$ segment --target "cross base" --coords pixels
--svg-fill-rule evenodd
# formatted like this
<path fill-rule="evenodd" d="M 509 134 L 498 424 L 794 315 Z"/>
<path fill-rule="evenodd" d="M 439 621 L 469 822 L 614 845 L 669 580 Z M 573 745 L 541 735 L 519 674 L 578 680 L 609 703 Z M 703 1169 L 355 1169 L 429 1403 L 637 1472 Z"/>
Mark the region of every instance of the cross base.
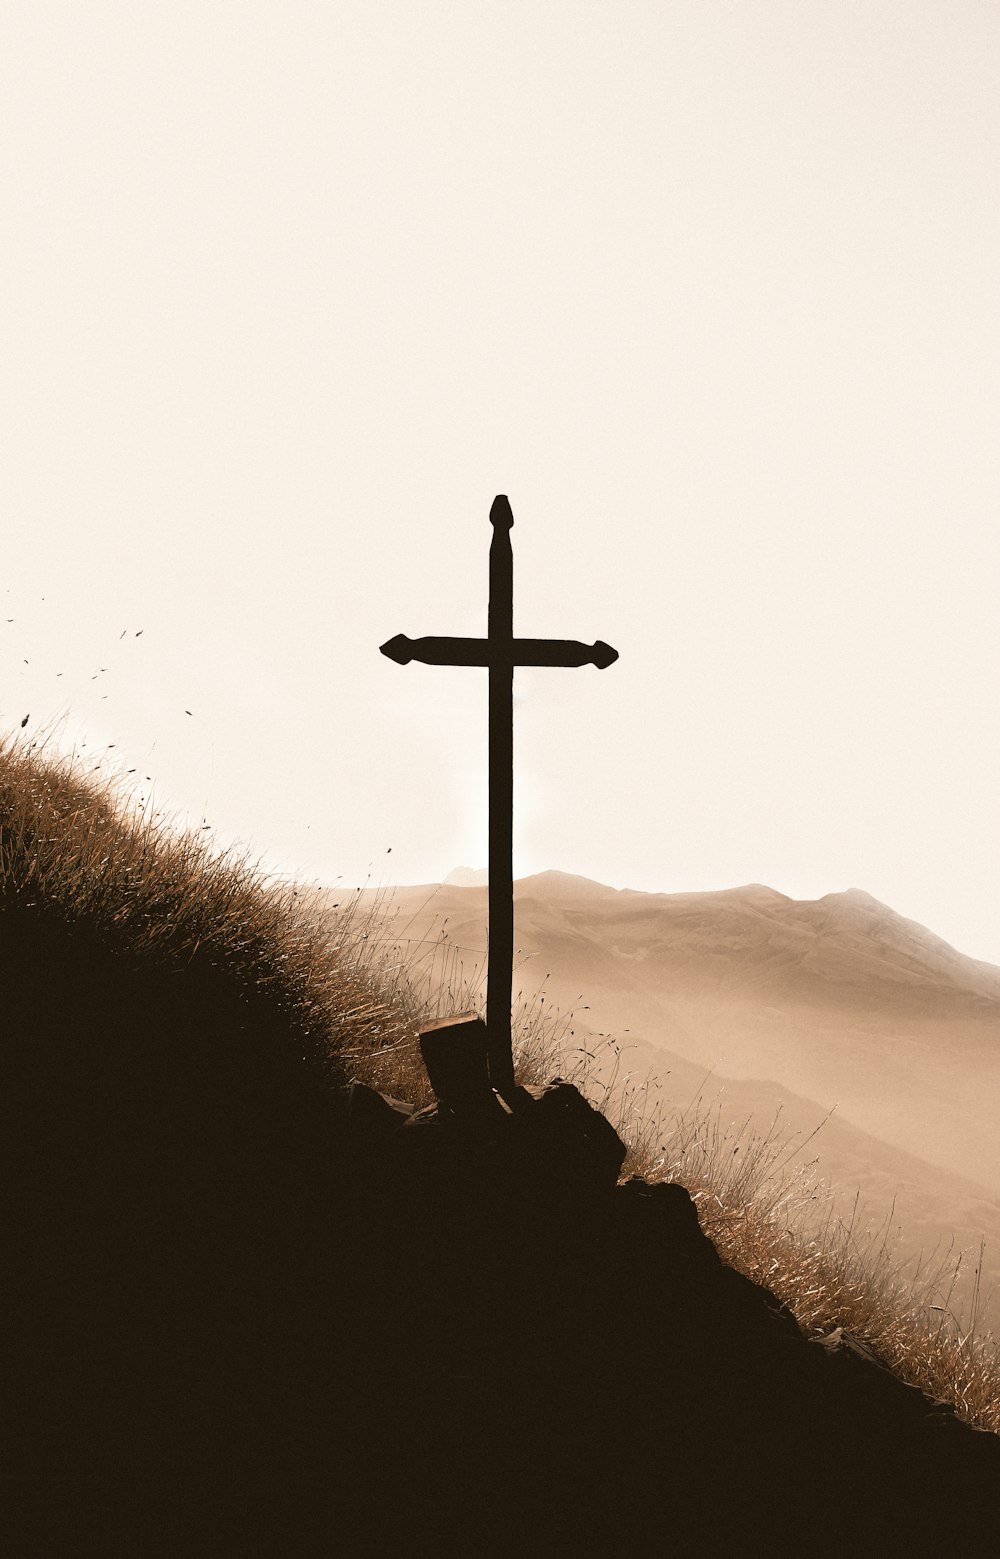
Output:
<path fill-rule="evenodd" d="M 467 1012 L 438 1021 L 421 1031 L 419 1038 L 421 1054 L 433 1092 L 441 1105 L 454 1116 L 466 1119 L 498 1111 L 501 1107 L 500 1098 L 491 1085 L 489 1070 L 489 1032 L 485 1023 L 475 1012 Z M 511 1109 L 517 1105 L 517 1097 L 504 1100 Z"/>

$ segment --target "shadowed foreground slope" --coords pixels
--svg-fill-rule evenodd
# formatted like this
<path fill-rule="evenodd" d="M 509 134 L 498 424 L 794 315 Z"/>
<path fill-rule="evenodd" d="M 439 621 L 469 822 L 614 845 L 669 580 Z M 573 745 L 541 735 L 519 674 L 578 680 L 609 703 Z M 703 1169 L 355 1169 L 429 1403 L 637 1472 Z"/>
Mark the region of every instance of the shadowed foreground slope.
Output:
<path fill-rule="evenodd" d="M 462 1135 L 431 1115 L 406 1126 L 352 1125 L 307 1104 L 285 1116 L 297 1139 L 263 1131 L 249 1111 L 230 1119 L 222 1148 L 212 1120 L 177 1108 L 169 1131 L 158 1116 L 126 1133 L 76 1073 L 77 1139 L 98 1132 L 104 1149 L 68 1155 L 74 1170 L 52 1183 L 57 1143 L 26 1172 L 49 1193 L 18 1264 L 19 1415 L 9 1472 L 22 1514 L 19 1554 L 617 1553 L 690 1544 L 708 1554 L 932 1553 L 944 1537 L 961 1554 L 993 1553 L 993 1496 L 1000 1477 L 1000 1439 L 966 1427 L 851 1351 L 809 1344 L 771 1298 L 721 1264 L 682 1188 L 594 1178 L 560 1122 L 513 1117 L 494 1135 Z"/>
<path fill-rule="evenodd" d="M 4 1552 L 19 1555 L 262 1555 L 672 1552 L 688 1544 L 707 1554 L 931 1553 L 943 1537 L 961 1554 L 993 1553 L 992 1499 L 1000 1474 L 1000 1438 L 970 1430 L 852 1352 L 806 1343 L 770 1298 L 721 1264 L 680 1187 L 616 1184 L 618 1156 L 611 1129 L 570 1090 L 555 1090 L 514 1116 L 465 1132 L 425 1111 L 408 1122 L 362 1091 L 349 1109 L 345 1082 L 384 1042 L 394 1023 L 347 974 L 325 977 L 323 1022 L 306 952 L 274 931 L 248 958 L 271 910 L 231 878 L 226 938 L 190 934 L 207 903 L 176 853 L 160 858 L 172 932 L 166 942 L 139 934 L 154 882 L 114 894 L 113 872 L 136 865 L 109 815 L 88 894 L 65 892 L 68 871 L 91 847 L 78 836 L 61 878 L 37 864 L 73 842 L 73 794 L 49 787 L 33 811 L 4 792 L 5 891 L 0 912 L 5 1266 Z"/>

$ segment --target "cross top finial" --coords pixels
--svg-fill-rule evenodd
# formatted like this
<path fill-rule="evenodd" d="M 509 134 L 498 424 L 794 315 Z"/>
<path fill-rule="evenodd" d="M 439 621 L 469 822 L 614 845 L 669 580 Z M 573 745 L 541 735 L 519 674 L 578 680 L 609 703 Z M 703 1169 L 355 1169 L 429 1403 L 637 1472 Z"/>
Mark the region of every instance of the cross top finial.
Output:
<path fill-rule="evenodd" d="M 501 494 L 496 496 L 491 507 L 489 518 L 494 528 L 511 529 L 513 525 L 513 516 L 507 496 Z"/>

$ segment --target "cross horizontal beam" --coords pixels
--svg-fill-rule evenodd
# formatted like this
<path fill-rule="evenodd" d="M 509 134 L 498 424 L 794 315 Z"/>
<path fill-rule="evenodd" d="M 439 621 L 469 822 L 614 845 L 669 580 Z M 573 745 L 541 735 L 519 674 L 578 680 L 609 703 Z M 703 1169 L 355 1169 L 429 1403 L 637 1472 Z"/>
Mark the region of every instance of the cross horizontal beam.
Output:
<path fill-rule="evenodd" d="M 380 646 L 380 652 L 401 666 L 415 660 L 425 664 L 486 667 L 491 664 L 491 640 L 442 636 L 428 636 L 412 639 L 401 633 Z M 618 660 L 618 652 L 600 639 L 589 645 L 579 641 L 546 639 L 512 638 L 510 659 L 502 648 L 498 651 L 506 663 L 516 666 L 575 667 L 592 664 L 603 670 Z M 494 663 L 498 650 L 494 649 Z"/>

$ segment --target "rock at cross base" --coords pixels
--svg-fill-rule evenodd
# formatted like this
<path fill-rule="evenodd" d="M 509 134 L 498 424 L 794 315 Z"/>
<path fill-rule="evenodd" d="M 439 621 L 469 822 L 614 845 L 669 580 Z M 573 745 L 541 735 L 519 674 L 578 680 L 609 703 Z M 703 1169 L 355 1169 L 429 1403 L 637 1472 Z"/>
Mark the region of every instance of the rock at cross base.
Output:
<path fill-rule="evenodd" d="M 433 1182 L 450 1203 L 466 1197 L 474 1206 L 482 1195 L 494 1207 L 522 1202 L 527 1195 L 544 1201 L 587 1201 L 611 1192 L 616 1187 L 627 1150 L 611 1124 L 571 1083 L 557 1077 L 544 1085 L 517 1088 L 513 1110 L 490 1089 L 481 1087 L 484 1052 L 472 1023 L 460 1019 L 433 1032 L 429 1075 L 440 1090 L 438 1102 L 417 1111 L 357 1084 L 352 1094 L 352 1113 L 357 1129 L 354 1142 L 360 1159 L 378 1156 L 378 1173 L 391 1179 L 402 1174 L 411 1195 L 425 1196 Z M 466 1049 L 464 1042 L 470 1035 L 475 1043 Z"/>
<path fill-rule="evenodd" d="M 506 1174 L 536 1182 L 542 1176 L 551 1188 L 584 1196 L 615 1187 L 627 1150 L 606 1118 L 585 1100 L 576 1087 L 557 1077 L 544 1086 L 519 1087 L 503 1104 L 489 1084 L 487 1025 L 472 1011 L 432 1024 L 420 1033 L 420 1050 L 439 1105 L 418 1114 L 413 1126 L 453 1127 L 468 1151 L 489 1146 L 489 1157 L 494 1167 L 502 1163 Z M 441 1144 L 424 1151 L 440 1156 Z"/>
<path fill-rule="evenodd" d="M 355 1134 L 368 1134 L 376 1138 L 386 1136 L 404 1123 L 414 1112 L 414 1106 L 378 1091 L 363 1083 L 357 1082 L 352 1085 L 349 1098 L 349 1121 Z"/>
<path fill-rule="evenodd" d="M 615 1189 L 626 1153 L 625 1145 L 604 1115 L 590 1105 L 575 1086 L 557 1077 L 544 1086 L 522 1088 L 520 1107 L 513 1111 L 508 1129 L 511 1151 L 549 1182 L 586 1195 Z"/>

